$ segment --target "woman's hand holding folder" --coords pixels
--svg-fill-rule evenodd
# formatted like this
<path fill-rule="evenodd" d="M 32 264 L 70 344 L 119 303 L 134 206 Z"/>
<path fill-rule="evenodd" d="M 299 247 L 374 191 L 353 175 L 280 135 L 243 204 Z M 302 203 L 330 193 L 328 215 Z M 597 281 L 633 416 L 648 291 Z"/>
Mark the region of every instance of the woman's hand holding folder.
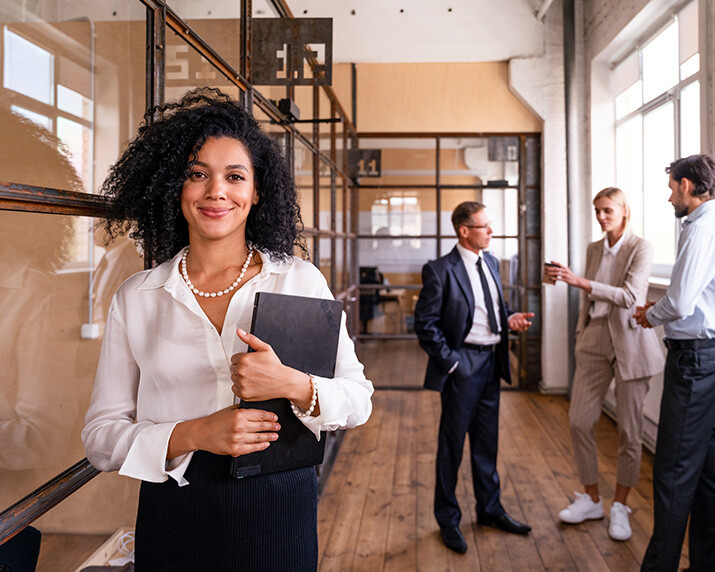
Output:
<path fill-rule="evenodd" d="M 310 407 L 312 396 L 312 386 L 310 378 L 307 374 L 290 367 L 283 365 L 271 346 L 254 335 L 238 328 L 237 335 L 252 351 L 234 354 L 231 359 L 231 377 L 234 383 L 232 390 L 235 395 L 245 401 L 262 401 L 277 398 L 286 398 L 302 410 L 306 410 Z M 319 406 L 316 404 L 316 414 Z"/>
<path fill-rule="evenodd" d="M 278 432 L 281 428 L 276 415 L 272 412 L 259 409 L 241 409 L 235 405 L 220 410 L 208 416 L 181 422 L 176 425 L 171 435 L 167 451 L 167 460 L 198 450 L 203 450 L 222 455 L 238 456 L 264 450 L 274 441 L 278 439 Z"/>

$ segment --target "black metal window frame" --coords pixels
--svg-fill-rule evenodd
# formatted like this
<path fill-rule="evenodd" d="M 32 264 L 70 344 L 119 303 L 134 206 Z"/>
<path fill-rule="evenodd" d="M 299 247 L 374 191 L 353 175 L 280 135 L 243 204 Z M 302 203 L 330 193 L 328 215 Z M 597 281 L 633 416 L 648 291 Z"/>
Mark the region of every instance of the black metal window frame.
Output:
<path fill-rule="evenodd" d="M 506 137 L 519 139 L 518 155 L 519 169 L 518 184 L 499 186 L 500 189 L 513 189 L 517 190 L 518 210 L 518 229 L 516 235 L 492 235 L 496 239 L 516 239 L 518 243 L 518 268 L 517 285 L 504 288 L 517 294 L 520 308 L 533 310 L 533 304 L 529 304 L 529 292 L 539 294 L 538 311 L 542 312 L 541 288 L 540 281 L 530 280 L 529 269 L 541 268 L 541 221 L 538 234 L 528 234 L 526 212 L 529 207 L 527 195 L 529 191 L 538 193 L 540 204 L 543 200 L 541 176 L 527 176 L 527 141 L 541 145 L 541 133 L 519 132 L 514 133 L 486 132 L 460 133 L 445 132 L 431 133 L 405 132 L 358 132 L 359 139 L 383 140 L 406 139 L 422 139 L 434 141 L 435 159 L 433 184 L 373 184 L 368 177 L 359 181 L 356 196 L 364 189 L 422 189 L 435 190 L 436 234 L 394 235 L 378 237 L 374 235 L 358 233 L 357 239 L 385 240 L 404 239 L 436 239 L 436 257 L 446 254 L 442 249 L 442 239 L 454 237 L 451 227 L 447 233 L 443 231 L 441 221 L 441 196 L 444 191 L 455 190 L 477 190 L 494 188 L 486 184 L 470 185 L 441 183 L 440 145 L 443 139 L 461 139 Z M 534 348 L 541 345 L 541 333 L 522 332 L 511 335 L 511 339 L 518 340 L 519 376 L 519 388 L 531 389 L 533 385 L 533 375 L 528 374 L 525 364 L 534 357 Z M 358 292 L 364 293 L 395 289 L 420 291 L 421 286 L 412 284 L 401 284 L 379 285 L 358 283 Z M 416 339 L 413 333 L 397 334 L 359 334 L 359 340 L 380 339 L 387 340 Z M 535 261 L 530 254 L 528 246 L 529 241 L 539 243 Z M 541 217 L 541 203 L 538 207 L 539 222 Z M 538 166 L 540 174 L 540 151 Z"/>

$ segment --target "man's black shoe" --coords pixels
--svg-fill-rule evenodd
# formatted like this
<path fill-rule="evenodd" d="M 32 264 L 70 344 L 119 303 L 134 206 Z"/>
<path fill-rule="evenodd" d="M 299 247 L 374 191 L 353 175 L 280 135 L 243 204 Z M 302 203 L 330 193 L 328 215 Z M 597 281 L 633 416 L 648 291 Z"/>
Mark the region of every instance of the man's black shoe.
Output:
<path fill-rule="evenodd" d="M 467 544 L 458 526 L 453 526 L 449 527 L 441 527 L 441 536 L 444 543 L 448 548 L 458 553 L 463 554 L 467 552 Z"/>
<path fill-rule="evenodd" d="M 528 525 L 517 521 L 504 512 L 504 513 L 495 516 L 487 515 L 478 516 L 478 523 L 481 525 L 486 525 L 501 529 L 502 530 L 511 533 L 526 535 L 531 531 L 531 527 Z"/>

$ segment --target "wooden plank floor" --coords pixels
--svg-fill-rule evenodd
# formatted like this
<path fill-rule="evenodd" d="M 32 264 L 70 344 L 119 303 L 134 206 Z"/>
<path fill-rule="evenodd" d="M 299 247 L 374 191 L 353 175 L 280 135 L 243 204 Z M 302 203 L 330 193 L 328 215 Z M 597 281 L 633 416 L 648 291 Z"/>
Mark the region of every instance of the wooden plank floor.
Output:
<path fill-rule="evenodd" d="M 422 388 L 427 362 L 427 356 L 419 347 L 416 340 L 362 340 L 359 346 L 359 358 L 364 365 L 366 377 L 371 380 L 376 388 Z"/>
<path fill-rule="evenodd" d="M 652 456 L 644 453 L 641 480 L 629 495 L 633 536 L 628 542 L 615 542 L 607 535 L 608 518 L 579 525 L 566 525 L 559 522 L 556 514 L 573 500 L 573 491 L 581 490 L 575 470 L 568 428 L 568 402 L 564 397 L 505 391 L 501 398 L 499 463 L 503 505 L 513 516 L 532 525 L 532 533 L 525 538 L 490 528 L 477 526 L 467 450 L 460 470 L 458 496 L 463 513 L 461 528 L 469 547 L 467 554 L 459 556 L 442 545 L 432 511 L 437 426 L 440 409 L 439 394 L 427 391 L 379 390 L 374 395 L 374 414 L 364 427 L 348 431 L 318 506 L 321 571 L 423 570 L 428 571 L 458 570 L 485 571 L 561 570 L 638 571 L 652 528 Z M 607 513 L 614 491 L 617 436 L 614 423 L 604 416 L 597 427 L 602 494 Z M 687 568 L 687 546 L 680 565 Z"/>
<path fill-rule="evenodd" d="M 607 535 L 608 518 L 573 526 L 560 523 L 556 514 L 573 500 L 573 492 L 582 490 L 576 474 L 568 425 L 568 400 L 562 396 L 549 396 L 505 390 L 501 396 L 499 462 L 503 505 L 513 516 L 532 525 L 532 532 L 527 538 L 507 534 L 495 529 L 477 526 L 467 446 L 460 472 L 457 495 L 463 512 L 461 527 L 470 549 L 461 556 L 443 547 L 432 511 L 437 429 L 440 412 L 439 394 L 431 391 L 379 390 L 385 387 L 414 389 L 421 386 L 427 358 L 414 341 L 376 342 L 361 343 L 360 356 L 376 388 L 373 416 L 365 426 L 348 431 L 327 484 L 319 501 L 320 571 L 422 570 L 427 571 L 591 570 L 624 572 L 638 570 L 652 530 L 652 456 L 644 451 L 640 481 L 630 494 L 632 537 L 628 542 L 615 542 Z M 615 423 L 603 415 L 597 427 L 602 494 L 607 514 L 615 487 L 617 437 Z M 686 543 L 680 565 L 688 567 Z"/>

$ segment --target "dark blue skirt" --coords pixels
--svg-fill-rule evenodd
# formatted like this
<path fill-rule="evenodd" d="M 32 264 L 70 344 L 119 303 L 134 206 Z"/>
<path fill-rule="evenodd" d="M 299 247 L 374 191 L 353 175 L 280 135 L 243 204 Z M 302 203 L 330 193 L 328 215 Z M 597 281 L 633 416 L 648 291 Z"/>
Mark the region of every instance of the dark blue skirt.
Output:
<path fill-rule="evenodd" d="M 141 482 L 135 540 L 135 565 L 137 572 L 256 571 L 313 571 L 317 569 L 318 548 L 317 535 L 317 477 L 313 467 L 237 479 L 229 475 L 230 457 L 198 451 L 194 455 L 185 475 L 190 484 L 180 488 L 172 478 L 163 483 Z"/>

